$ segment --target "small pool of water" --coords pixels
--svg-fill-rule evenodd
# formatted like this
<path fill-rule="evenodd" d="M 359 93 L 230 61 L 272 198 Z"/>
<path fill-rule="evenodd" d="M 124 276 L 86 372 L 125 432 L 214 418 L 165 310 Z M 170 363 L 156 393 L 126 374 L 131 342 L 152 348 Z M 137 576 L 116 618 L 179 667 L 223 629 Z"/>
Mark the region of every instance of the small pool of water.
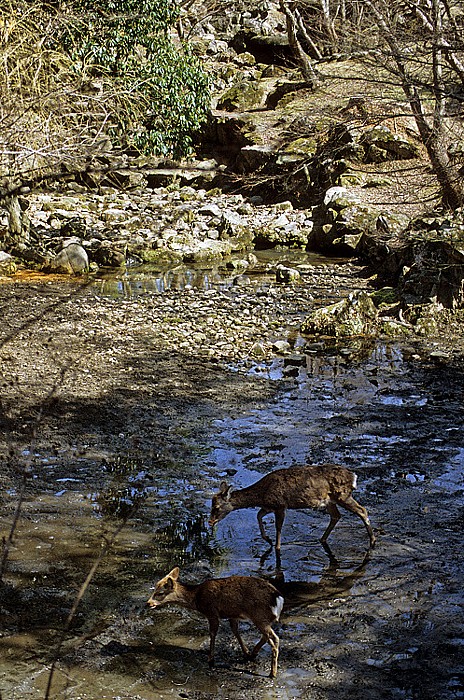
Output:
<path fill-rule="evenodd" d="M 180 291 L 193 288 L 205 290 L 213 289 L 222 290 L 238 285 L 258 285 L 265 282 L 275 281 L 275 267 L 277 263 L 293 267 L 307 269 L 315 265 L 332 265 L 346 262 L 346 260 L 329 258 L 316 253 L 297 250 L 272 249 L 253 252 L 259 262 L 250 269 L 243 262 L 245 255 L 211 267 L 183 264 L 167 267 L 161 267 L 147 264 L 129 266 L 123 271 L 100 272 L 96 277 L 94 283 L 100 294 L 107 296 L 128 298 L 149 292 L 160 293 L 171 290 Z"/>

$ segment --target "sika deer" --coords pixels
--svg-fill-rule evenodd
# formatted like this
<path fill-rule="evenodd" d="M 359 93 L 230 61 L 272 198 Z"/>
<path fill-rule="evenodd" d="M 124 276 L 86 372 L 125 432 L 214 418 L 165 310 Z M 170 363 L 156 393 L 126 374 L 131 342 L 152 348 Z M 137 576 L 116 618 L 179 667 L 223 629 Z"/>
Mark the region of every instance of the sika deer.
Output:
<path fill-rule="evenodd" d="M 208 660 L 210 667 L 214 667 L 214 657 L 215 641 L 219 625 L 220 619 L 228 619 L 232 630 L 239 643 L 245 658 L 253 660 L 267 641 L 272 649 L 271 679 L 276 677 L 279 648 L 279 638 L 270 625 L 279 619 L 284 601 L 283 597 L 273 585 L 263 579 L 244 576 L 233 576 L 221 579 L 211 579 L 197 585 L 179 583 L 179 568 L 176 567 L 156 584 L 153 594 L 147 602 L 149 606 L 154 608 L 167 604 L 172 604 L 198 611 L 209 620 L 210 644 Z M 262 636 L 250 654 L 239 632 L 238 622 L 241 618 L 249 620 L 262 632 Z"/>
<path fill-rule="evenodd" d="M 275 545 L 276 553 L 280 556 L 281 542 L 281 531 L 287 509 L 324 508 L 330 516 L 330 522 L 320 540 L 324 544 L 341 516 L 337 505 L 361 517 L 368 532 L 371 548 L 375 543 L 375 536 L 369 520 L 367 510 L 352 497 L 352 492 L 356 485 L 357 475 L 342 466 L 330 464 L 316 466 L 292 467 L 271 472 L 249 487 L 235 490 L 225 482 L 221 483 L 220 490 L 213 498 L 209 524 L 213 526 L 231 512 L 238 509 L 254 507 L 260 507 L 257 517 L 261 535 L 272 547 L 273 542 L 266 534 L 262 517 L 272 512 L 275 516 L 276 540 Z"/>

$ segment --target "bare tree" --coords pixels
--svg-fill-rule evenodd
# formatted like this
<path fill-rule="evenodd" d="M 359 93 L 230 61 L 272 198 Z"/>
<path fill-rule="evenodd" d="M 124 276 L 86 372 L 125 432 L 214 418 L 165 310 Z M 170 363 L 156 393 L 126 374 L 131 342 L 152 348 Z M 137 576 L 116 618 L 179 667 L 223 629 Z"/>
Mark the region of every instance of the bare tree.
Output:
<path fill-rule="evenodd" d="M 463 90 L 464 78 L 464 40 L 462 34 L 464 15 L 459 0 L 384 0 L 301 0 L 293 11 L 281 0 L 282 11 L 286 14 L 290 45 L 294 46 L 295 53 L 304 75 L 308 73 L 308 65 L 317 76 L 318 65 L 307 61 L 311 58 L 319 62 L 324 55 L 326 60 L 338 52 L 350 57 L 354 53 L 366 62 L 366 79 L 390 84 L 391 88 L 400 88 L 406 97 L 421 140 L 426 150 L 440 187 L 444 205 L 454 210 L 464 204 L 464 186 L 463 171 L 455 157 L 456 143 L 462 141 Z M 301 30 L 301 22 L 305 23 L 305 34 Z M 349 70 L 346 77 L 350 79 Z"/>
<path fill-rule="evenodd" d="M 371 11 L 387 51 L 389 69 L 397 78 L 408 101 L 422 141 L 426 149 L 441 189 L 444 204 L 453 210 L 463 205 L 464 199 L 464 180 L 458 167 L 454 164 L 449 150 L 453 137 L 448 128 L 451 117 L 448 106 L 453 96 L 453 79 L 462 78 L 460 71 L 461 61 L 450 40 L 450 32 L 456 29 L 447 0 L 430 0 L 395 3 L 389 6 L 382 0 L 366 0 L 366 5 Z M 404 9 L 416 14 L 428 31 L 426 51 L 419 63 L 407 35 L 398 31 L 394 15 Z"/>
<path fill-rule="evenodd" d="M 303 48 L 298 36 L 298 32 L 302 33 L 307 43 L 316 55 L 316 57 L 320 57 L 317 47 L 307 33 L 297 9 L 290 6 L 290 3 L 285 3 L 284 0 L 280 0 L 280 8 L 286 18 L 287 32 L 289 44 L 299 64 L 302 75 L 309 85 L 313 87 L 318 83 L 317 75 L 309 56 Z"/>

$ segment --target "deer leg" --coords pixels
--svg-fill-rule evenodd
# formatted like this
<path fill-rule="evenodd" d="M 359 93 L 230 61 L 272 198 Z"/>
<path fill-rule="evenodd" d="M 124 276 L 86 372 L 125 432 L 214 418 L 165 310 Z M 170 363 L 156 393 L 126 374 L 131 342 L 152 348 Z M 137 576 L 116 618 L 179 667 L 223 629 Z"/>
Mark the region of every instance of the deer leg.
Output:
<path fill-rule="evenodd" d="M 272 658 L 270 676 L 271 678 L 275 678 L 277 674 L 277 670 L 279 650 L 279 638 L 275 632 L 270 628 L 269 636 L 268 640 L 272 650 Z"/>
<path fill-rule="evenodd" d="M 264 516 L 272 512 L 270 509 L 261 508 L 258 512 L 257 516 L 261 537 L 273 547 L 273 543 L 270 537 L 266 533 L 263 520 Z"/>
<path fill-rule="evenodd" d="M 239 643 L 243 653 L 246 658 L 250 658 L 250 653 L 239 632 L 238 623 L 238 619 L 228 619 L 233 633 Z"/>
<path fill-rule="evenodd" d="M 249 655 L 250 660 L 251 659 L 255 659 L 257 655 L 260 650 L 268 640 L 268 634 L 264 632 L 261 638 L 254 647 L 252 651 Z"/>
<path fill-rule="evenodd" d="M 335 503 L 330 500 L 326 507 L 326 511 L 330 516 L 330 521 L 325 531 L 320 539 L 323 545 L 341 517 L 340 513 Z"/>
<path fill-rule="evenodd" d="M 214 667 L 215 662 L 214 659 L 215 641 L 217 633 L 219 626 L 219 618 L 210 618 L 209 621 L 210 643 L 208 661 L 210 668 Z"/>
<path fill-rule="evenodd" d="M 255 659 L 258 653 L 267 641 L 270 645 L 272 650 L 272 659 L 270 677 L 272 678 L 276 677 L 277 671 L 277 666 L 279 650 L 279 638 L 270 626 L 269 627 L 262 629 L 262 637 L 255 646 L 249 656 L 250 659 Z"/>
<path fill-rule="evenodd" d="M 360 517 L 364 524 L 368 533 L 370 542 L 370 546 L 373 547 L 375 544 L 376 539 L 372 528 L 369 519 L 367 510 L 361 505 L 351 496 L 348 496 L 342 500 L 338 500 L 338 505 L 344 508 Z"/>
<path fill-rule="evenodd" d="M 285 517 L 285 509 L 275 510 L 275 518 L 276 538 L 276 542 L 275 549 L 276 547 L 276 552 L 280 552 L 281 548 L 281 533 Z"/>

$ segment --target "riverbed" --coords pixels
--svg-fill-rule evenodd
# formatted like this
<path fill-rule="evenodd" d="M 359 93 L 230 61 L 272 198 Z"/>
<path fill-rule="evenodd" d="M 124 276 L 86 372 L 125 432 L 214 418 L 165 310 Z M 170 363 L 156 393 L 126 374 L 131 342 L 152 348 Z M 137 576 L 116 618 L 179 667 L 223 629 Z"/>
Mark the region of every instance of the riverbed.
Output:
<path fill-rule="evenodd" d="M 0 687 L 2 700 L 45 697 L 83 699 L 233 698 L 342 700 L 348 698 L 445 700 L 464 697 L 462 615 L 463 433 L 461 344 L 451 337 L 398 341 L 379 338 L 338 341 L 300 337 L 297 324 L 310 308 L 368 284 L 354 264 L 303 266 L 300 286 L 277 286 L 267 278 L 250 285 L 183 284 L 112 294 L 85 279 L 69 284 L 49 279 L 29 279 L 0 285 L 0 301 L 4 318 L 1 343 L 2 409 L 0 535 L 7 539 L 19 500 L 23 499 L 0 590 Z M 259 534 L 255 510 L 234 512 L 212 531 L 207 524 L 211 497 L 223 479 L 241 488 L 277 467 L 322 462 L 342 463 L 358 473 L 357 499 L 368 508 L 378 542 L 371 552 L 362 523 L 346 513 L 329 538 L 329 552 L 319 542 L 328 516 L 314 511 L 289 512 L 284 525 L 281 567 Z M 269 680 L 270 650 L 265 646 L 254 663 L 244 662 L 226 624 L 217 639 L 217 668 L 207 669 L 208 623 L 196 614 L 176 609 L 148 610 L 145 605 L 155 581 L 178 564 L 185 582 L 233 574 L 265 576 L 285 590 L 286 604 L 277 629 L 281 644 L 278 679 Z M 257 632 L 243 622 L 244 638 L 254 640 Z M 288 341 L 291 349 L 279 355 L 275 342 Z M 87 574 L 101 556 L 94 575 L 83 591 Z M 83 597 L 70 618 L 79 590 Z M 54 680 L 47 692 L 52 664 Z"/>

